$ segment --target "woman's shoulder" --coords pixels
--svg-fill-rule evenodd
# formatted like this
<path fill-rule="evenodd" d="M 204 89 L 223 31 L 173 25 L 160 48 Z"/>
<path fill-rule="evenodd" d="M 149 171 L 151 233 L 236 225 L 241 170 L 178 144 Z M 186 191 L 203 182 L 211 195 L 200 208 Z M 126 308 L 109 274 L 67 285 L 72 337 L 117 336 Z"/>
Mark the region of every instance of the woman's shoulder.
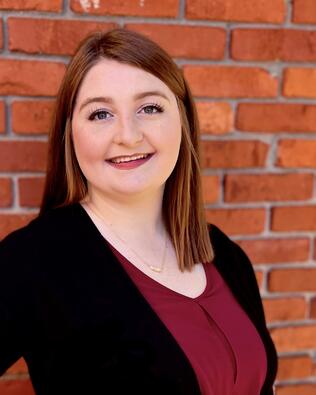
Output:
<path fill-rule="evenodd" d="M 210 240 L 215 251 L 215 253 L 217 249 L 218 253 L 224 252 L 226 248 L 231 248 L 235 246 L 236 244 L 220 227 L 212 223 L 207 223 L 209 232 Z"/>
<path fill-rule="evenodd" d="M 241 305 L 247 311 L 250 316 L 255 317 L 254 320 L 258 320 L 262 323 L 264 323 L 264 316 L 260 293 L 255 273 L 254 268 L 248 256 L 244 250 L 218 227 L 212 224 L 208 224 L 211 242 L 214 249 L 214 264 Z"/>
<path fill-rule="evenodd" d="M 70 229 L 76 227 L 74 219 L 76 218 L 78 209 L 73 205 L 49 209 L 46 213 L 37 216 L 26 225 L 13 231 L 4 237 L 0 242 L 0 259 L 3 254 L 9 253 L 17 255 L 32 251 L 35 253 L 41 243 L 55 239 L 61 238 L 68 234 L 71 234 Z"/>
<path fill-rule="evenodd" d="M 208 227 L 209 231 L 210 239 L 216 258 L 217 256 L 218 265 L 225 265 L 225 266 L 234 264 L 234 267 L 242 266 L 245 267 L 245 266 L 252 269 L 252 265 L 249 258 L 244 250 L 240 247 L 238 243 L 230 238 L 221 228 L 216 225 L 212 223 L 208 223 Z"/>

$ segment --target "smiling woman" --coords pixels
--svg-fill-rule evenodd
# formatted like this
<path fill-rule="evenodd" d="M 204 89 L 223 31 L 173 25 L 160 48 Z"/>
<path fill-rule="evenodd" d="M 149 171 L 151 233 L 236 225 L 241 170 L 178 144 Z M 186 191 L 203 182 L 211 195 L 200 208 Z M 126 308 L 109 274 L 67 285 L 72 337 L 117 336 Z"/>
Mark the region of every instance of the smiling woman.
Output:
<path fill-rule="evenodd" d="M 79 89 L 73 113 L 71 128 L 75 155 L 87 182 L 88 193 L 91 205 L 99 206 L 108 203 L 110 199 L 119 202 L 125 201 L 131 209 L 134 200 L 139 207 L 139 202 L 158 202 L 157 195 L 162 196 L 165 183 L 174 169 L 178 158 L 181 140 L 181 120 L 176 98 L 172 91 L 159 79 L 153 75 L 137 67 L 107 59 L 101 59 L 86 74 Z M 107 215 L 108 221 L 112 219 Z"/>
<path fill-rule="evenodd" d="M 272 395 L 277 363 L 275 349 L 267 329 L 261 300 L 252 265 L 243 250 L 214 225 L 206 222 L 202 199 L 199 145 L 199 124 L 193 97 L 181 70 L 164 50 L 146 37 L 125 29 L 115 29 L 92 34 L 82 42 L 69 65 L 57 97 L 55 115 L 51 127 L 46 184 L 39 216 L 28 225 L 8 235 L 0 244 L 0 337 L 5 340 L 0 349 L 0 375 L 21 356 L 26 360 L 36 395 L 122 394 L 130 393 L 158 395 Z"/>

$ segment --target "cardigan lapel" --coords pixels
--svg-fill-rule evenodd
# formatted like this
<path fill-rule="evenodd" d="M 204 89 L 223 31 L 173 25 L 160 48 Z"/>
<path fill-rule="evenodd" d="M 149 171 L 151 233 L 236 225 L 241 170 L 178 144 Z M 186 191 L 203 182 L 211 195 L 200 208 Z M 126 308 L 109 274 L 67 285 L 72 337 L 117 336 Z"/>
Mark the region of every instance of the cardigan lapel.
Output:
<path fill-rule="evenodd" d="M 130 278 L 88 215 L 80 204 L 74 204 L 73 209 L 78 214 L 73 216 L 78 222 L 74 227 L 76 232 L 84 232 L 84 239 L 88 246 L 91 261 L 97 260 L 103 268 L 109 295 L 113 300 L 115 312 L 124 327 L 121 340 L 126 346 L 125 354 L 142 354 L 144 345 L 148 345 L 149 355 L 147 362 L 152 364 L 148 368 L 154 371 L 161 381 L 164 375 L 169 381 L 169 387 L 174 380 L 174 387 L 173 394 L 183 394 L 194 395 L 200 394 L 198 382 L 194 371 L 186 355 L 173 336 Z"/>

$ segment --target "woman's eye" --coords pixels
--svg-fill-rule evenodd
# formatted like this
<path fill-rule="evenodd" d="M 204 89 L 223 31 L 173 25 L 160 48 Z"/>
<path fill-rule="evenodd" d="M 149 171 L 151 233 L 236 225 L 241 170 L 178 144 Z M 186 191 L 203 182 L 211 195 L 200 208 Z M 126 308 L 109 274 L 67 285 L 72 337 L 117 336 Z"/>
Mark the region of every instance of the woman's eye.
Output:
<path fill-rule="evenodd" d="M 91 114 L 88 119 L 92 121 L 95 120 L 103 120 L 108 118 L 107 114 L 108 115 L 109 114 L 107 111 L 103 110 L 98 110 L 100 111 L 96 111 Z"/>
<path fill-rule="evenodd" d="M 148 105 L 142 108 L 142 110 L 144 110 L 146 114 L 152 114 L 159 113 L 163 112 L 163 108 L 159 105 Z"/>

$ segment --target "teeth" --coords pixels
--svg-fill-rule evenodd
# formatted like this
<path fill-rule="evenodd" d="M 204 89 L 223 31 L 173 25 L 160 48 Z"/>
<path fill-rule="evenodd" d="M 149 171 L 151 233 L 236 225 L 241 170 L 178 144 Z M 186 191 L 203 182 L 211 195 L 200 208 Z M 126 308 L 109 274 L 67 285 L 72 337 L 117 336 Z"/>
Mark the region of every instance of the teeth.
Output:
<path fill-rule="evenodd" d="M 143 155 L 137 155 L 130 157 L 123 157 L 110 160 L 111 162 L 118 163 L 127 162 L 143 158 L 145 158 L 150 154 L 145 154 Z"/>

